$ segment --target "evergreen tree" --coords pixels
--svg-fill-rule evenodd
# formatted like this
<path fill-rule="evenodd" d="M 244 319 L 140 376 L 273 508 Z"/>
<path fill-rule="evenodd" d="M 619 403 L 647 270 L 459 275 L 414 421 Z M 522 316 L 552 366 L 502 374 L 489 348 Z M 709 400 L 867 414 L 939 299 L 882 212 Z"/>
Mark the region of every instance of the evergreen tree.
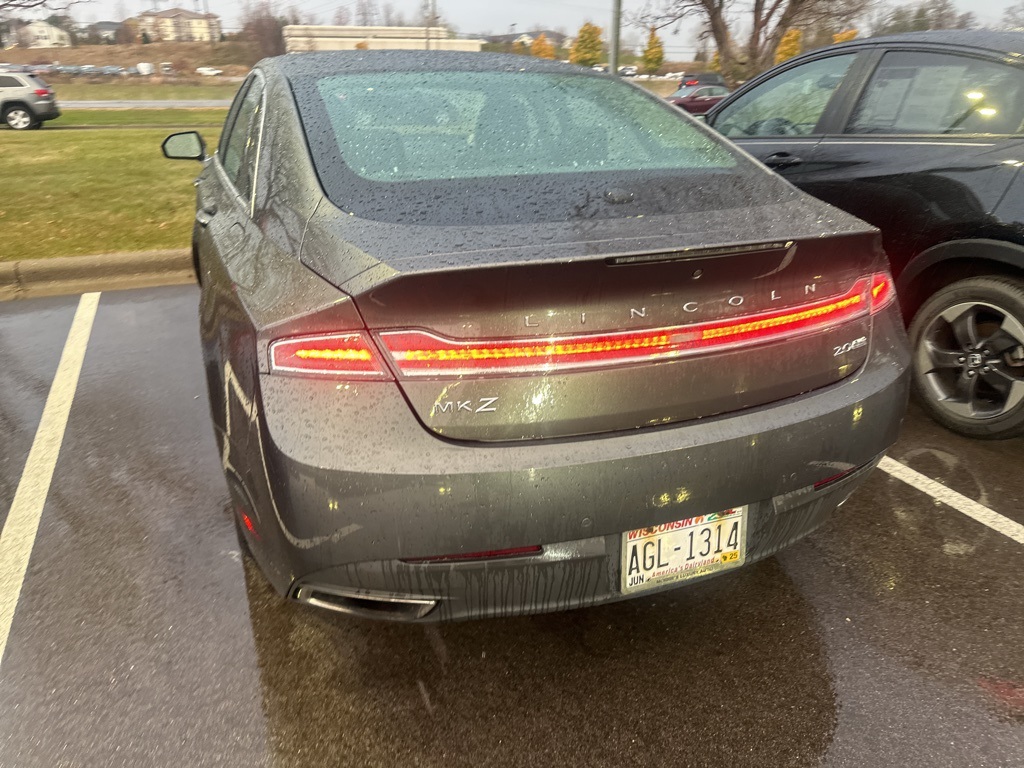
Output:
<path fill-rule="evenodd" d="M 533 42 L 530 47 L 530 54 L 535 57 L 545 59 L 555 59 L 555 50 L 554 46 L 547 38 L 545 34 L 541 33 Z"/>
<path fill-rule="evenodd" d="M 602 28 L 586 21 L 581 27 L 571 48 L 569 58 L 571 63 L 589 67 L 599 64 L 603 57 L 603 51 L 601 41 Z"/>
<path fill-rule="evenodd" d="M 662 42 L 656 32 L 655 27 L 651 26 L 649 32 L 649 34 L 646 46 L 642 54 L 642 64 L 641 69 L 645 74 L 654 75 L 664 62 L 664 50 Z"/>

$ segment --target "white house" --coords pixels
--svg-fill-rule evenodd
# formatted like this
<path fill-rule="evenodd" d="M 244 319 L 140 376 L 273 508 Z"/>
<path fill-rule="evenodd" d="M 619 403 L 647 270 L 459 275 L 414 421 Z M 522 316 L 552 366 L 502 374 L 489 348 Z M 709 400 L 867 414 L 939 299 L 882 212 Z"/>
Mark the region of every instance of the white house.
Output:
<path fill-rule="evenodd" d="M 68 32 L 43 21 L 33 21 L 23 26 L 18 33 L 19 40 L 22 45 L 29 48 L 46 48 L 71 47 L 71 38 Z"/>

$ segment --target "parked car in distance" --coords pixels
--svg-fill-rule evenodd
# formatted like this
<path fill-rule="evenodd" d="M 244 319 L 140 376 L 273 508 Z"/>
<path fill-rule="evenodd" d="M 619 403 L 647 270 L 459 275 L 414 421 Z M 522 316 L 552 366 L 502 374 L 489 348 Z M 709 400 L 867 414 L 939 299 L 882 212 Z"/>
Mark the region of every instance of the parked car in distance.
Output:
<path fill-rule="evenodd" d="M 713 72 L 701 72 L 697 73 L 684 73 L 678 83 L 680 89 L 687 86 L 708 85 L 726 87 L 726 84 L 721 74 Z"/>
<path fill-rule="evenodd" d="M 196 69 L 197 73 L 203 76 L 217 76 L 221 75 L 223 71 L 219 69 L 213 67 L 205 66 L 201 66 Z"/>
<path fill-rule="evenodd" d="M 681 88 L 666 98 L 666 100 L 692 114 L 704 114 L 729 94 L 729 90 L 723 86 L 709 86 L 691 85 Z"/>
<path fill-rule="evenodd" d="M 316 606 L 370 617 L 427 621 L 561 610 L 650 594 L 753 563 L 818 528 L 861 482 L 895 439 L 906 403 L 908 350 L 877 230 L 800 192 L 645 90 L 573 66 L 513 55 L 422 51 L 315 52 L 263 60 L 245 79 L 231 107 L 214 157 L 195 132 L 173 134 L 162 145 L 167 157 L 201 160 L 192 244 L 200 293 L 200 330 L 213 424 L 241 542 L 280 594 Z"/>
<path fill-rule="evenodd" d="M 712 109 L 707 122 L 802 189 L 879 227 L 898 283 L 898 293 L 914 351 L 914 391 L 925 409 L 940 423 L 961 434 L 982 438 L 1007 438 L 1024 434 L 1024 178 L 1019 171 L 1024 164 L 1024 67 L 1017 52 L 1024 51 L 1024 33 L 944 30 L 858 40 L 803 54 L 759 76 Z"/>
<path fill-rule="evenodd" d="M 7 125 L 15 130 L 38 129 L 44 122 L 59 117 L 61 112 L 57 105 L 54 92 L 47 83 L 37 76 L 27 73 L 7 72 L 0 74 L 0 116 Z"/>
<path fill-rule="evenodd" d="M 618 74 L 623 77 L 636 77 L 639 73 L 639 67 L 632 65 L 626 65 L 618 68 Z"/>

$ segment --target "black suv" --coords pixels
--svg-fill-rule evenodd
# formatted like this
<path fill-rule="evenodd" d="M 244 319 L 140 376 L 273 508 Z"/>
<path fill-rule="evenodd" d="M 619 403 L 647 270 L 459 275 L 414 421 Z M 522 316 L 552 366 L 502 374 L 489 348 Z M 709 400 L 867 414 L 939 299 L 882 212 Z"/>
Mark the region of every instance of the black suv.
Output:
<path fill-rule="evenodd" d="M 748 83 L 708 112 L 708 123 L 802 189 L 879 227 L 897 280 L 900 301 L 914 348 L 914 387 L 920 401 L 939 422 L 957 432 L 973 437 L 1004 438 L 1024 434 L 1024 177 L 1024 61 L 1024 33 L 984 31 L 939 31 L 865 39 L 817 50 L 783 63 Z"/>

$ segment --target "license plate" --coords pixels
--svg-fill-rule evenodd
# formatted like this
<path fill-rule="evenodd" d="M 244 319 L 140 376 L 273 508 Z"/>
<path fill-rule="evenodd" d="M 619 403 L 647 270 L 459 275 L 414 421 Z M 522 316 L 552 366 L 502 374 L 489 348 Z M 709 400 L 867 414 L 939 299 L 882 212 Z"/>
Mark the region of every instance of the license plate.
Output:
<path fill-rule="evenodd" d="M 722 571 L 742 565 L 745 559 L 745 522 L 747 507 L 743 506 L 719 512 L 625 532 L 622 537 L 621 589 L 624 594 L 633 593 Z"/>

